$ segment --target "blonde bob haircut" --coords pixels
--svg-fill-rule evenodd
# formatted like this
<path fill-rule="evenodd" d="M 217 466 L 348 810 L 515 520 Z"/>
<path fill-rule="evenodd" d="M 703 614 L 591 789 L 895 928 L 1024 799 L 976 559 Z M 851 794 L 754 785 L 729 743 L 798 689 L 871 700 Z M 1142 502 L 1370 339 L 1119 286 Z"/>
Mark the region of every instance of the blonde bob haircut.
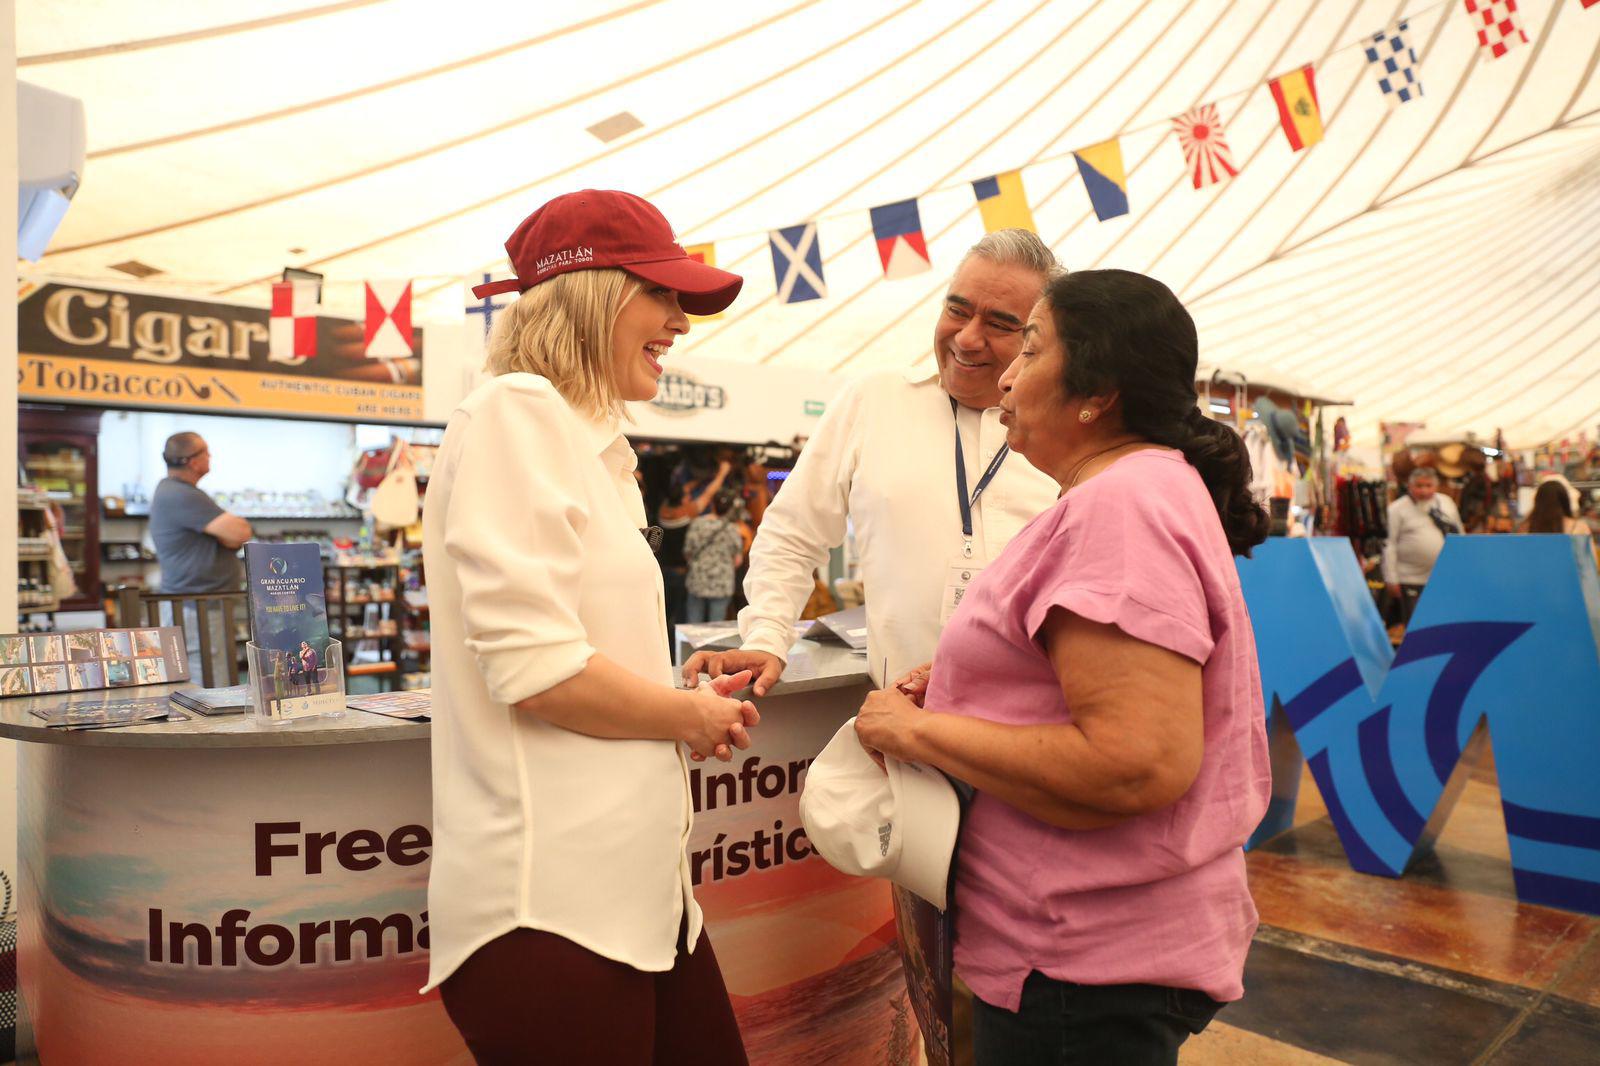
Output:
<path fill-rule="evenodd" d="M 524 371 L 545 377 L 572 407 L 596 421 L 626 415 L 616 378 L 612 346 L 613 328 L 621 310 L 644 286 L 640 280 L 622 269 L 587 269 L 560 274 L 525 291 L 516 302 L 497 315 L 487 345 L 486 371 L 493 376 Z"/>

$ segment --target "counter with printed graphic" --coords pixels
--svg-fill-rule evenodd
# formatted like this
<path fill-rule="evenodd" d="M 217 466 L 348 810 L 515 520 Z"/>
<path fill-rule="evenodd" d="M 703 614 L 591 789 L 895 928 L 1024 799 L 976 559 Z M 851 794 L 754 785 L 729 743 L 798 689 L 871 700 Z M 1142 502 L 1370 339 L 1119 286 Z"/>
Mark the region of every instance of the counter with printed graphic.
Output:
<path fill-rule="evenodd" d="M 44 727 L 32 708 L 99 696 L 58 695 L 0 701 L 0 735 L 21 741 L 19 760 L 19 1062 L 213 1063 L 465 1064 L 471 1061 L 435 995 L 418 996 L 427 972 L 426 884 L 431 841 L 429 726 L 362 712 L 279 725 L 258 724 L 252 716 L 204 717 L 108 730 L 69 732 Z M 690 776 L 698 816 L 690 847 L 696 889 L 754 1062 L 908 1063 L 914 1042 L 885 883 L 844 877 L 813 854 L 798 821 L 798 795 L 809 761 L 866 694 L 868 682 L 859 656 L 801 643 L 784 682 L 760 702 L 764 716 L 752 749 L 729 763 L 695 764 Z M 140 695 L 166 692 L 177 686 L 150 686 Z"/>

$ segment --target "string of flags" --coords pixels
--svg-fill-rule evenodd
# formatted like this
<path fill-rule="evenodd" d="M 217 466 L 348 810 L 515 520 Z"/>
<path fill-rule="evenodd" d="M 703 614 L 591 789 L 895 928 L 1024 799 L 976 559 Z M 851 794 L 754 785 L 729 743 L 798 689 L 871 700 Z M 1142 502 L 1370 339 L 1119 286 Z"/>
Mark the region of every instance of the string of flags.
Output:
<path fill-rule="evenodd" d="M 268 329 L 269 357 L 277 362 L 298 363 L 317 354 L 317 319 L 321 311 L 319 282 L 310 280 L 293 280 L 273 284 Z M 364 357 L 374 359 L 410 358 L 415 355 L 412 315 L 412 281 L 369 281 L 365 283 Z"/>
<path fill-rule="evenodd" d="M 827 298 L 827 285 L 816 219 L 767 232 L 779 303 L 794 304 Z M 1216 102 L 1198 104 L 1169 122 L 1195 190 L 1222 183 L 1240 173 Z M 896 280 L 928 272 L 932 266 L 916 198 L 869 208 L 871 227 L 885 280 Z M 1376 85 L 1392 109 L 1412 102 L 1423 96 L 1422 71 L 1407 19 L 1359 41 Z M 1285 138 L 1294 153 L 1309 149 L 1322 141 L 1325 129 L 1316 87 L 1315 63 L 1307 63 L 1267 82 Z M 1129 214 L 1128 180 L 1119 137 L 1071 152 L 1096 219 L 1105 221 Z M 1008 228 L 1036 229 L 1020 168 L 970 182 L 986 233 Z M 1528 42 L 1517 0 L 1460 0 L 1488 61 L 1500 58 L 1516 46 Z M 715 266 L 715 244 L 707 243 L 685 248 L 690 255 Z M 467 309 L 483 315 L 486 334 L 495 306 L 488 299 Z M 1600 0 L 1573 0 L 1585 8 L 1600 6 Z M 372 339 L 369 296 L 369 344 Z"/>

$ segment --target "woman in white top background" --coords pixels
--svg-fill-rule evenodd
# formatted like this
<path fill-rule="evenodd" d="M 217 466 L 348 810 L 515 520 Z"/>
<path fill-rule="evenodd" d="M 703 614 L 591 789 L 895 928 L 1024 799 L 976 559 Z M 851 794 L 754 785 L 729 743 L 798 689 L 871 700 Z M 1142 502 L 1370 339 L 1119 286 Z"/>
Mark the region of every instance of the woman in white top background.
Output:
<path fill-rule="evenodd" d="M 754 706 L 729 697 L 749 674 L 691 692 L 674 689 L 659 568 L 647 542 L 634 453 L 620 430 L 624 401 L 653 398 L 666 352 L 690 328 L 685 313 L 712 314 L 733 302 L 742 279 L 687 258 L 656 208 L 626 193 L 587 190 L 554 199 L 528 217 L 506 243 L 517 278 L 475 288 L 479 297 L 512 290 L 523 295 L 497 318 L 488 348 L 489 381 L 467 397 L 450 417 L 426 497 L 424 551 L 434 618 L 433 849 L 429 888 L 430 980 L 479 1063 L 743 1064 L 746 1060 L 725 986 L 704 932 L 684 851 L 692 813 L 684 751 L 727 759 L 757 721 Z"/>

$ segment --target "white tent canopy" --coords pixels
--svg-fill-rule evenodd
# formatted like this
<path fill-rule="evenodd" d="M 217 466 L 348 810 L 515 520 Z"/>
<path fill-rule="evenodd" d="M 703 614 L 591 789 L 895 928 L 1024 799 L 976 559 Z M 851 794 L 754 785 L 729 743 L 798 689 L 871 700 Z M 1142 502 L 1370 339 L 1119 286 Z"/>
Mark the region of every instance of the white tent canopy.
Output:
<path fill-rule="evenodd" d="M 1461 0 L 749 0 L 599 0 L 579 5 L 423 0 L 226 0 L 21 0 L 17 16 L 19 77 L 85 100 L 91 153 L 83 186 L 40 271 L 126 283 L 128 261 L 160 270 L 150 284 L 265 304 L 267 283 L 287 264 L 326 273 L 330 308 L 357 314 L 364 279 L 416 277 L 420 320 L 460 320 L 465 279 L 507 270 L 500 244 L 532 206 L 574 187 L 625 187 L 659 203 L 686 243 L 715 242 L 718 264 L 747 275 L 744 295 L 724 319 L 697 325 L 688 343 L 704 357 L 862 372 L 930 360 L 930 332 L 948 271 L 983 230 L 969 182 L 1020 166 L 1039 231 L 1071 269 L 1115 265 L 1160 277 L 1185 299 L 1200 325 L 1203 362 L 1354 399 L 1357 434 L 1380 419 L 1427 421 L 1429 436 L 1464 429 L 1529 445 L 1591 427 L 1600 417 L 1600 12 L 1578 0 L 1523 0 L 1527 42 L 1494 60 L 1481 47 Z M 1217 187 L 1193 190 L 1169 119 L 1207 101 L 1217 103 L 1241 174 Z M 818 219 L 827 297 L 801 304 L 778 304 L 766 231 Z M 934 272 L 885 281 L 868 219 L 871 206 L 918 197 Z M 1363 52 L 1363 39 L 1404 18 L 1420 61 L 1423 98 L 1391 108 Z M 1311 61 L 1327 138 L 1303 152 L 1290 150 L 1265 82 Z M 1120 136 L 1131 212 L 1097 222 L 1070 152 Z M 626 111 L 641 125 L 606 142 L 588 129 Z"/>

